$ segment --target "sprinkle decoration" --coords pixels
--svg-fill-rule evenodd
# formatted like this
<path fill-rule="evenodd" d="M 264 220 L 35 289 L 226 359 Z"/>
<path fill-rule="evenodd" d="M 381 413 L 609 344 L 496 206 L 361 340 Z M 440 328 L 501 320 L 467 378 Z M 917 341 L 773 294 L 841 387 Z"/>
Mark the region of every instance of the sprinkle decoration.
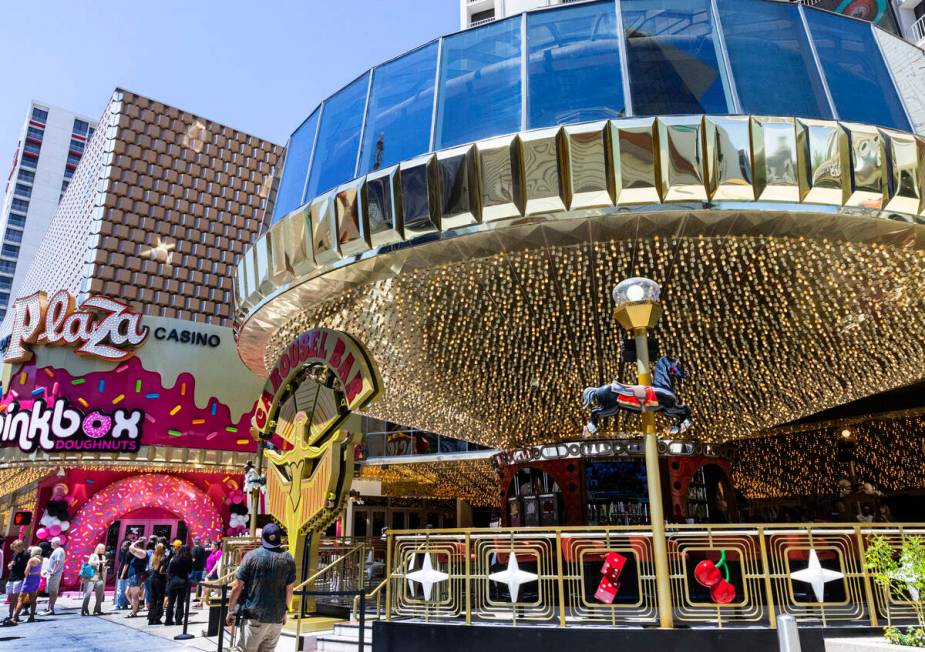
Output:
<path fill-rule="evenodd" d="M 212 499 L 194 484 L 184 479 L 163 474 L 143 474 L 129 477 L 115 482 L 93 494 L 81 510 L 72 518 L 67 558 L 65 563 L 64 578 L 65 585 L 77 582 L 82 562 L 88 557 L 97 543 L 104 538 L 109 524 L 131 511 L 146 507 L 163 509 L 175 514 L 187 524 L 190 538 L 197 537 L 215 539 L 221 535 L 222 519 Z"/>
<path fill-rule="evenodd" d="M 11 389 L 0 397 L 0 410 L 6 410 L 5 406 L 15 399 L 28 408 L 26 404 L 37 398 L 48 400 L 63 398 L 83 410 L 111 413 L 116 405 L 121 409 L 141 409 L 145 415 L 142 439 L 143 445 L 178 446 L 176 433 L 183 433 L 184 446 L 223 450 L 240 450 L 236 435 L 247 432 L 251 415 L 250 410 L 233 416 L 229 407 L 212 395 L 201 405 L 196 404 L 196 379 L 191 373 L 180 373 L 172 386 L 164 384 L 161 374 L 146 370 L 137 356 L 121 364 L 116 371 L 92 372 L 75 378 L 67 370 L 54 367 L 36 367 L 34 360 L 14 370 L 13 377 L 17 378 L 25 374 L 26 385 L 15 384 L 18 391 Z M 96 391 L 88 392 L 82 385 L 92 386 Z M 42 388 L 36 381 L 37 377 L 43 379 Z"/>
<path fill-rule="evenodd" d="M 27 379 L 27 372 L 23 371 L 20 376 L 20 385 L 24 385 L 26 383 Z"/>
<path fill-rule="evenodd" d="M 173 437 L 181 437 L 183 433 L 179 431 L 171 429 L 167 431 L 168 435 L 172 436 Z"/>

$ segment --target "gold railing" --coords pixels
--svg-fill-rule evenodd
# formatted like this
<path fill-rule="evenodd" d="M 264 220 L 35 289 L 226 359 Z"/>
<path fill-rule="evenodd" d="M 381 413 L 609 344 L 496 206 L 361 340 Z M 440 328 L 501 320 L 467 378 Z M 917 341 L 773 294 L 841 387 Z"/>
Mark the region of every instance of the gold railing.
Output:
<path fill-rule="evenodd" d="M 419 619 L 576 625 L 599 624 L 634 626 L 658 624 L 652 537 L 648 526 L 569 527 L 565 528 L 469 529 L 390 532 L 388 537 L 385 618 L 404 617 Z M 869 626 L 913 622 L 916 616 L 909 600 L 889 595 L 872 581 L 864 567 L 865 548 L 871 536 L 882 535 L 897 548 L 907 536 L 925 537 L 925 524 L 751 524 L 666 526 L 672 601 L 675 625 L 775 627 L 777 614 L 790 614 L 800 623 Z M 710 590 L 695 580 L 694 568 L 705 559 L 717 564 L 724 558 L 736 596 L 728 603 L 715 602 Z M 626 558 L 615 599 L 610 605 L 595 597 L 605 556 L 612 551 Z M 816 597 L 813 584 L 790 576 L 815 566 L 814 557 L 821 568 L 841 575 L 826 574 L 821 600 Z M 512 568 L 509 557 L 514 554 L 521 577 L 518 600 L 512 604 L 506 576 L 489 576 Z M 422 594 L 426 555 L 434 572 L 426 575 L 433 583 L 429 601 Z M 382 592 L 381 584 L 367 598 Z"/>

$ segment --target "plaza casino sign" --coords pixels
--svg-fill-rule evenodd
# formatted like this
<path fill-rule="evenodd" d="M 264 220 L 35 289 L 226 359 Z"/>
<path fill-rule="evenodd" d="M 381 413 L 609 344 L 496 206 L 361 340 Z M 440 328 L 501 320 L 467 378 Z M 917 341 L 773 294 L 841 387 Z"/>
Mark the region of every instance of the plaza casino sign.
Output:
<path fill-rule="evenodd" d="M 4 357 L 6 363 L 20 363 L 29 361 L 33 355 L 30 346 L 36 344 L 50 346 L 73 346 L 77 355 L 93 357 L 107 362 L 121 362 L 134 355 L 134 349 L 142 345 L 147 338 L 148 328 L 141 325 L 141 315 L 130 311 L 128 306 L 116 300 L 100 295 L 89 296 L 78 308 L 73 296 L 67 290 L 59 290 L 50 297 L 41 291 L 16 300 L 13 305 L 12 327 L 9 344 Z"/>

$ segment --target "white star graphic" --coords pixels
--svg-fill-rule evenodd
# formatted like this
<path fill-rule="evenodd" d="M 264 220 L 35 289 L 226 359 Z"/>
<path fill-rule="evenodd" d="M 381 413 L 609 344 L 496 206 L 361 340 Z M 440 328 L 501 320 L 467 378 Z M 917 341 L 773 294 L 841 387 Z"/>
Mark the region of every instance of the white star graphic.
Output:
<path fill-rule="evenodd" d="M 423 591 L 425 600 L 429 601 L 431 598 L 432 588 L 434 584 L 447 580 L 449 575 L 434 569 L 431 562 L 430 553 L 425 553 L 421 569 L 408 574 L 408 579 L 421 584 Z"/>
<path fill-rule="evenodd" d="M 519 585 L 537 580 L 538 576 L 535 574 L 520 570 L 517 561 L 516 555 L 512 549 L 509 554 L 508 564 L 506 570 L 489 574 L 490 579 L 495 582 L 504 583 L 508 586 L 512 602 L 516 603 L 518 599 Z"/>
<path fill-rule="evenodd" d="M 795 580 L 811 584 L 816 598 L 818 602 L 823 602 L 824 597 L 825 583 L 844 577 L 843 573 L 823 568 L 821 566 L 815 549 L 811 549 L 809 554 L 808 567 L 804 569 L 790 573 L 790 577 Z"/>

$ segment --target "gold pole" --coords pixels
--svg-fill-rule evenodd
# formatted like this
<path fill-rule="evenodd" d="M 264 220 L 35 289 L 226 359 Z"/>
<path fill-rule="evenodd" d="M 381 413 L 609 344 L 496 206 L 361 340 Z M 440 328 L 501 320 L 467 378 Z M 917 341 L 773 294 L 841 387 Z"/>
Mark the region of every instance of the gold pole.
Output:
<path fill-rule="evenodd" d="M 649 502 L 649 510 L 653 543 L 653 548 L 660 627 L 669 629 L 673 627 L 673 609 L 671 595 L 667 545 L 662 497 L 655 417 L 654 412 L 642 412 L 641 416 L 645 443 L 645 455 Z M 648 339 L 646 329 L 640 329 L 635 332 L 638 384 L 647 386 L 651 384 L 651 377 L 648 350 Z"/>
<path fill-rule="evenodd" d="M 391 619 L 392 595 L 391 583 L 391 576 L 393 572 L 393 534 L 390 528 L 387 532 L 386 565 L 386 578 L 385 593 L 386 591 L 385 620 L 388 621 Z"/>

